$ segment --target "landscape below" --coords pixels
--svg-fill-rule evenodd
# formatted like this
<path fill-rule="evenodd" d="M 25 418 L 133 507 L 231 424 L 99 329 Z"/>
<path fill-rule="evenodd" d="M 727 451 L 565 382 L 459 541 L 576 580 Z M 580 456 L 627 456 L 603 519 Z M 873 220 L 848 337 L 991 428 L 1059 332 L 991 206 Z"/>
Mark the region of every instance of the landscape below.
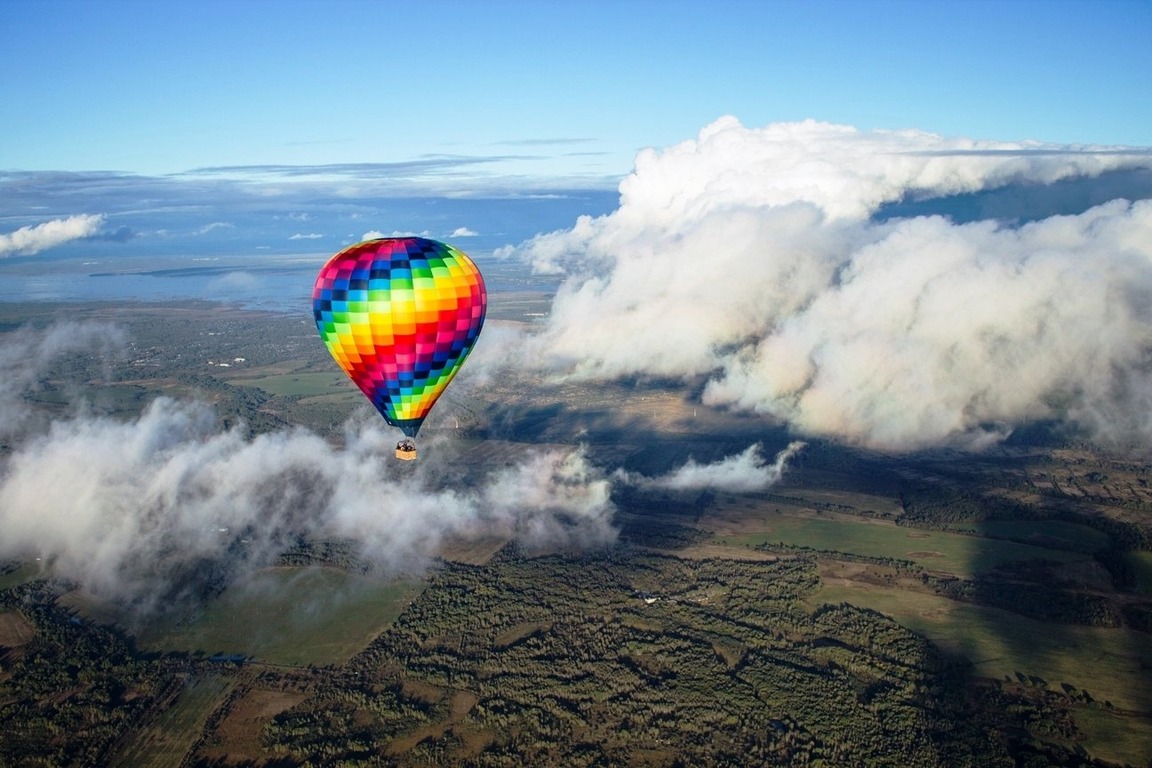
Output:
<path fill-rule="evenodd" d="M 297 539 L 273 560 L 226 583 L 206 580 L 200 595 L 144 620 L 27 560 L 0 569 L 0 765 L 229 766 L 468 764 L 478 766 L 581 765 L 1006 766 L 1148 764 L 1152 756 L 1152 495 L 1147 458 L 1110 453 L 1034 425 L 998 448 L 975 454 L 943 451 L 891 456 L 809 439 L 776 486 L 756 492 L 654 490 L 626 484 L 613 485 L 617 542 L 588 549 L 529 548 L 500 535 L 450 540 L 427 568 L 406 574 L 379 569 L 350 539 Z M 110 322 L 125 329 L 131 352 L 113 360 L 67 359 L 42 376 L 25 401 L 47 417 L 63 417 L 80 396 L 99 414 L 132 419 L 157 395 L 212 401 L 223 427 L 241 424 L 253 435 L 299 426 L 338 442 L 348 418 L 377 418 L 329 359 L 308 318 L 197 303 L 92 305 L 0 305 L 0 337 L 61 319 Z M 688 461 L 713 462 L 759 443 L 769 458 L 796 437 L 757 417 L 705 408 L 679 383 L 552 384 L 527 374 L 472 380 L 463 373 L 425 428 L 436 449 L 456 456 L 463 480 L 506 465 L 534 447 L 586 445 L 593 464 L 655 477 Z M 493 294 L 490 324 L 522 325 L 548 309 L 546 294 Z"/>

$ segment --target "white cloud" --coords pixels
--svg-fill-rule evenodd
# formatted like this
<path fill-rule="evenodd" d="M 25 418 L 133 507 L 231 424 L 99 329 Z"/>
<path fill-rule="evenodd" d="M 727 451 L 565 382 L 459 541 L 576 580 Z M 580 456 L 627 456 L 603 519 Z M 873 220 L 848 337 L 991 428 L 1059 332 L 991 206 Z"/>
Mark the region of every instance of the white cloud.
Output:
<path fill-rule="evenodd" d="M 426 442 L 417 472 L 402 472 L 390 454 L 392 438 L 373 425 L 352 435 L 346 448 L 336 448 L 309 431 L 285 431 L 246 439 L 242 429 L 218 430 L 209 405 L 158 399 L 134 422 L 84 418 L 55 423 L 47 434 L 24 444 L 10 457 L 0 488 L 0 557 L 42 557 L 59 576 L 75 579 L 97 594 L 146 605 L 186 586 L 182 583 L 197 568 L 233 570 L 267 563 L 299 534 L 344 537 L 357 541 L 365 556 L 386 568 L 402 570 L 425 566 L 444 538 L 507 534 L 531 545 L 600 545 L 614 540 L 607 480 L 577 451 L 526 452 L 519 462 L 482 481 L 478 489 L 457 488 L 437 478 L 451 474 Z"/>
<path fill-rule="evenodd" d="M 837 285 L 827 286 L 752 345 L 723 360 L 723 374 L 710 382 L 703 398 L 709 403 L 735 405 L 777 415 L 807 434 L 843 436 L 879 447 L 895 448 L 997 439 L 1010 425 L 1039 419 L 1068 418 L 1113 439 L 1152 438 L 1152 420 L 1143 415 L 1152 404 L 1152 388 L 1143 383 L 1152 357 L 1152 246 L 1152 201 L 1134 205 L 1120 200 L 1078 216 L 1047 219 L 1012 231 L 988 222 L 956 227 L 939 218 L 908 220 L 878 231 L 878 240 L 854 252 L 841 271 Z M 1086 414 L 1104 409 L 1119 419 L 1110 425 Z M 1109 405 L 1124 402 L 1125 415 Z"/>
<path fill-rule="evenodd" d="M 36 427 L 36 413 L 26 407 L 24 396 L 36 390 L 41 379 L 55 362 L 65 355 L 89 354 L 104 359 L 114 358 L 125 346 L 124 332 L 112 324 L 63 322 L 42 330 L 24 328 L 4 335 L 0 348 L 0 439 L 8 441 Z"/>
<path fill-rule="evenodd" d="M 618 481 L 644 488 L 664 489 L 677 491 L 711 489 L 738 493 L 762 491 L 777 483 L 783 475 L 787 464 L 806 444 L 796 440 L 779 452 L 771 464 L 766 463 L 761 454 L 762 446 L 758 444 L 751 445 L 744 451 L 710 464 L 700 464 L 690 458 L 685 464 L 665 475 L 652 478 L 617 470 L 613 477 Z"/>
<path fill-rule="evenodd" d="M 203 226 L 197 229 L 193 234 L 197 236 L 204 235 L 222 229 L 234 229 L 235 225 L 228 222 L 216 221 Z"/>
<path fill-rule="evenodd" d="M 1035 419 L 1064 419 L 1102 439 L 1152 441 L 1152 324 L 1152 201 L 1114 201 L 1077 215 L 1049 217 L 1018 228 L 987 221 L 958 225 L 938 216 L 878 222 L 869 218 L 881 205 L 909 198 L 970 192 L 1024 182 L 1040 183 L 1152 165 L 1148 152 L 949 139 L 918 132 L 862 132 L 849 127 L 807 122 L 749 130 L 728 117 L 705 128 L 697 140 L 638 156 L 635 172 L 622 183 L 620 208 L 608 216 L 582 219 L 570 230 L 542 235 L 520 247 L 520 255 L 542 272 L 566 273 L 545 328 L 524 344 L 517 362 L 584 379 L 642 375 L 706 379 L 705 402 L 762 412 L 804 433 L 894 450 L 945 444 L 976 446 L 1000 439 L 1015 425 Z"/>
<path fill-rule="evenodd" d="M 406 237 L 432 237 L 431 233 L 427 230 L 419 232 L 400 230 L 395 230 L 389 234 L 383 232 L 379 230 L 369 230 L 361 236 L 360 241 L 365 241 L 374 239 Z"/>
<path fill-rule="evenodd" d="M 475 237 L 479 235 L 479 233 L 466 227 L 459 227 L 450 234 L 450 238 L 456 238 Z"/>
<path fill-rule="evenodd" d="M 681 221 L 697 221 L 712 212 L 739 207 L 765 208 L 805 202 L 817 206 L 828 219 L 863 219 L 883 203 L 898 200 L 910 193 L 954 194 L 998 187 L 1025 180 L 1048 183 L 1067 178 L 1132 166 L 1134 156 L 1141 168 L 1152 164 L 1146 151 L 1125 154 L 1113 148 L 1070 147 L 1029 142 L 982 141 L 946 137 L 919 131 L 861 131 L 852 127 L 811 121 L 773 124 L 761 129 L 744 128 L 734 117 L 724 117 L 704 128 L 696 140 L 684 142 L 663 151 L 643 150 L 636 159 L 635 171 L 621 185 L 622 209 L 644 214 L 646 224 L 676 229 Z"/>
<path fill-rule="evenodd" d="M 324 237 L 324 235 L 317 233 L 296 233 L 287 238 L 290 240 L 307 240 L 320 239 Z"/>
<path fill-rule="evenodd" d="M 74 240 L 93 236 L 97 234 L 104 221 L 104 215 L 81 214 L 53 220 L 33 226 L 26 226 L 8 234 L 0 234 L 0 257 L 15 255 L 32 255 Z"/>
<path fill-rule="evenodd" d="M 133 603 L 144 610 L 177 598 L 206 579 L 226 582 L 242 570 L 268 563 L 300 535 L 343 537 L 358 542 L 363 555 L 385 568 L 400 571 L 427 566 L 443 539 L 504 534 L 534 546 L 595 546 L 615 540 L 608 480 L 577 450 L 525 451 L 519 459 L 468 487 L 457 486 L 448 450 L 438 450 L 435 441 L 424 441 L 417 466 L 402 465 L 391 456 L 394 439 L 373 418 L 348 432 L 340 448 L 305 430 L 289 430 L 247 438 L 244 428 L 220 429 L 209 404 L 158 398 L 138 418 L 127 421 L 79 415 L 52 423 L 33 436 L 26 436 L 33 420 L 12 415 L 27 408 L 18 395 L 32 387 L 38 375 L 58 354 L 73 353 L 95 338 L 112 342 L 116 336 L 106 328 L 68 325 L 14 344 L 8 338 L 0 360 L 26 359 L 30 351 L 43 350 L 21 367 L 0 369 L 0 388 L 9 435 L 26 435 L 5 460 L 0 477 L 0 559 L 40 557 L 55 575 L 74 579 L 96 594 Z"/>
<path fill-rule="evenodd" d="M 610 484 L 600 471 L 587 461 L 585 449 L 581 447 L 575 450 L 552 450 L 529 453 L 523 462 L 493 474 L 481 490 L 485 513 L 484 528 L 491 531 L 495 528 L 532 546 L 598 546 L 614 540 L 616 531 L 609 524 L 610 502 Z"/>

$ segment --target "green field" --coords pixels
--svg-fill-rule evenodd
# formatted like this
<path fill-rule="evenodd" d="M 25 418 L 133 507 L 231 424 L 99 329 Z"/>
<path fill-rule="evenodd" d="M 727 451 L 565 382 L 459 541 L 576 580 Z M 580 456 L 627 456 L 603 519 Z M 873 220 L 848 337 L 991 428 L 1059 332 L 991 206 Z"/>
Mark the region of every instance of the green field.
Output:
<path fill-rule="evenodd" d="M 41 570 L 36 563 L 25 562 L 21 564 L 13 570 L 0 574 L 0 590 L 5 590 L 42 576 Z"/>
<path fill-rule="evenodd" d="M 1145 594 L 1152 594 L 1152 552 L 1140 551 L 1127 553 L 1135 576 L 1136 590 Z"/>
<path fill-rule="evenodd" d="M 256 378 L 232 379 L 230 383 L 237 386 L 255 387 L 275 396 L 310 396 L 351 393 L 359 394 L 340 370 L 331 372 L 305 372 L 269 375 Z"/>
<path fill-rule="evenodd" d="M 920 634 L 945 651 L 971 661 L 973 675 L 997 679 L 1016 679 L 1017 672 L 1041 678 L 1050 690 L 1058 690 L 1063 682 L 1090 693 L 1098 703 L 1109 701 L 1126 714 L 1123 718 L 1097 707 L 1077 710 L 1076 721 L 1089 738 L 1093 755 L 1141 766 L 1152 750 L 1152 692 L 1144 684 L 1147 669 L 1152 668 L 1152 647 L 1145 634 L 1123 629 L 1062 625 L 1032 620 L 1004 610 L 953 601 L 943 597 L 898 588 L 869 585 L 844 586 L 825 582 L 810 600 L 813 607 L 844 602 L 878 611 Z"/>
<path fill-rule="evenodd" d="M 966 525 L 989 537 L 1019 541 L 1043 547 L 1048 547 L 1092 553 L 1109 546 L 1111 539 L 1107 534 L 1084 525 L 1056 520 L 993 520 L 972 523 Z"/>
<path fill-rule="evenodd" d="M 911 561 L 929 570 L 946 572 L 966 579 L 1009 562 L 1028 560 L 1047 560 L 1061 562 L 1076 562 L 1090 559 L 1087 554 L 951 532 L 911 529 L 880 521 L 777 515 L 770 515 L 760 521 L 763 530 L 751 533 L 717 537 L 717 543 L 739 546 L 754 546 L 778 543 L 821 550 Z"/>
<path fill-rule="evenodd" d="M 1077 725 L 1084 733 L 1092 747 L 1091 752 L 1093 756 L 1104 760 L 1138 766 L 1145 764 L 1152 751 L 1152 722 L 1148 719 L 1140 720 L 1120 715 L 1104 708 L 1094 707 L 1084 707 L 1075 711 L 1074 718 Z"/>
<path fill-rule="evenodd" d="M 186 754 L 199 737 L 207 719 L 216 708 L 222 697 L 230 691 L 235 683 L 234 679 L 213 675 L 207 675 L 196 680 L 182 691 L 173 705 L 162 712 L 155 722 L 141 733 L 134 735 L 127 747 L 110 763 L 115 768 L 165 768 L 180 764 Z"/>
<path fill-rule="evenodd" d="M 285 665 L 336 664 L 346 661 L 393 621 L 421 587 L 417 583 L 389 581 L 350 574 L 334 568 L 283 568 L 266 569 L 240 584 L 235 584 L 193 616 L 175 617 L 141 631 L 137 639 L 141 647 L 149 650 L 201 652 L 207 654 L 239 654 L 263 661 Z"/>

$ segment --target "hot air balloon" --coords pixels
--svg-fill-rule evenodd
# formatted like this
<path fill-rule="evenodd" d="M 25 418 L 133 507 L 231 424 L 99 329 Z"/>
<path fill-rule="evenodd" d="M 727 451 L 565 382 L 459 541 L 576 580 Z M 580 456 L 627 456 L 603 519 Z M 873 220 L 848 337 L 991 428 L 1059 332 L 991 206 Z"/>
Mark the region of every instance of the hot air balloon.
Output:
<path fill-rule="evenodd" d="M 320 336 L 337 363 L 370 400 L 388 424 L 400 429 L 405 437 L 397 446 L 396 457 L 407 460 L 416 459 L 415 438 L 429 411 L 458 372 L 478 337 L 485 317 L 487 297 L 483 278 L 471 258 L 450 245 L 419 237 L 370 239 L 345 249 L 331 257 L 318 273 L 313 290 L 314 316 Z"/>

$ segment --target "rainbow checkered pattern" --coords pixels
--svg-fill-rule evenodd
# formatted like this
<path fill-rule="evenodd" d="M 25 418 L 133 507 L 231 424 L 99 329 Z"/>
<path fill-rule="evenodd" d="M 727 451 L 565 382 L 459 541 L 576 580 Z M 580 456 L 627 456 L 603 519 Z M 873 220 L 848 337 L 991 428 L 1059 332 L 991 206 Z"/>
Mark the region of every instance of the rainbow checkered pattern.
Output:
<path fill-rule="evenodd" d="M 439 242 L 417 237 L 370 239 L 335 254 L 318 273 L 313 292 L 314 317 L 321 337 L 338 364 L 365 394 L 389 424 L 399 428 L 408 436 L 414 438 L 430 409 L 458 371 L 481 331 L 486 311 L 486 292 L 482 275 L 469 257 L 459 250 Z"/>

